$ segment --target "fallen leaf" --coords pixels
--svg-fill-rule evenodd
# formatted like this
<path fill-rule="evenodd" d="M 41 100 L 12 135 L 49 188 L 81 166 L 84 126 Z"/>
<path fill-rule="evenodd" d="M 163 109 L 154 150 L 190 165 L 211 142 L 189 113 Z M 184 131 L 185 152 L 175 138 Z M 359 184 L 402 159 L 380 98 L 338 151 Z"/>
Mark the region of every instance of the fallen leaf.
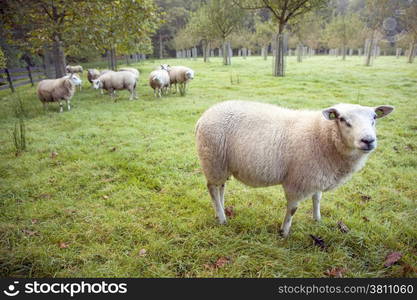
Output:
<path fill-rule="evenodd" d="M 310 235 L 310 236 L 313 240 L 314 241 L 314 245 L 320 247 L 322 251 L 323 250 L 326 250 L 328 247 L 325 243 L 323 239 L 320 237 L 315 236 L 311 234 Z"/>
<path fill-rule="evenodd" d="M 225 266 L 225 265 L 230 263 L 230 258 L 228 257 L 220 257 L 216 262 L 215 264 L 216 268 L 220 268 Z"/>
<path fill-rule="evenodd" d="M 350 229 L 346 226 L 348 225 L 344 224 L 340 219 L 337 224 L 339 229 L 342 233 L 346 233 L 350 231 Z"/>
<path fill-rule="evenodd" d="M 340 267 L 336 267 L 325 271 L 324 274 L 325 275 L 332 278 L 342 278 L 344 273 L 347 271 L 345 268 Z"/>
<path fill-rule="evenodd" d="M 399 261 L 402 257 L 402 253 L 400 252 L 391 252 L 386 256 L 384 265 L 385 267 L 389 267 Z"/>
<path fill-rule="evenodd" d="M 368 217 L 364 216 L 362 218 L 365 222 L 369 222 L 370 221 Z"/>
<path fill-rule="evenodd" d="M 109 196 L 105 195 L 101 196 L 104 198 L 102 199 L 108 200 L 109 198 Z"/>
<path fill-rule="evenodd" d="M 228 257 L 219 257 L 215 263 L 203 264 L 203 267 L 206 269 L 211 270 L 221 268 L 230 263 L 231 261 L 232 260 Z"/>
<path fill-rule="evenodd" d="M 141 249 L 139 252 L 139 256 L 142 257 L 146 256 L 147 252 L 147 250 L 145 249 Z"/>
<path fill-rule="evenodd" d="M 373 198 L 371 196 L 365 195 L 361 195 L 362 202 L 363 201 L 365 201 L 366 202 L 371 200 Z"/>
<path fill-rule="evenodd" d="M 27 230 L 28 229 L 23 229 L 22 232 L 27 235 L 30 236 L 34 236 L 39 234 L 35 231 Z"/>
<path fill-rule="evenodd" d="M 36 197 L 36 198 L 41 199 L 50 199 L 52 197 L 51 194 L 47 193 L 42 193 L 44 194 L 41 194 L 37 196 Z"/>
<path fill-rule="evenodd" d="M 227 207 L 225 208 L 225 212 L 226 216 L 230 217 L 228 218 L 233 218 L 235 215 L 234 211 L 234 207 L 232 206 Z"/>
<path fill-rule="evenodd" d="M 408 264 L 404 264 L 402 268 L 402 277 L 410 276 L 412 275 L 417 276 L 417 268 L 412 266 Z"/>
<path fill-rule="evenodd" d="M 110 147 L 110 152 L 115 152 L 117 148 L 116 147 L 112 147 L 111 149 Z"/>
<path fill-rule="evenodd" d="M 54 159 L 58 156 L 58 153 L 54 151 L 51 153 L 51 158 Z"/>
<path fill-rule="evenodd" d="M 109 182 L 113 182 L 115 180 L 112 178 L 106 178 L 102 179 L 102 182 L 109 183 Z"/>
<path fill-rule="evenodd" d="M 32 219 L 31 221 L 32 225 L 37 224 L 38 223 L 38 219 Z"/>
<path fill-rule="evenodd" d="M 64 242 L 60 242 L 58 246 L 60 247 L 58 248 L 64 249 L 69 247 L 69 243 Z"/>

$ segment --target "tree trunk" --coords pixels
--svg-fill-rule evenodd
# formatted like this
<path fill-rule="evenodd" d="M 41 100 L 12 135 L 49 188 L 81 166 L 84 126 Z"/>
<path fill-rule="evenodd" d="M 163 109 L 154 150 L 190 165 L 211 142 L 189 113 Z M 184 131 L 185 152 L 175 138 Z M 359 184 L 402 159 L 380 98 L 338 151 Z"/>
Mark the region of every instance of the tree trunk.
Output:
<path fill-rule="evenodd" d="M 416 45 L 415 41 L 412 41 L 410 44 L 410 46 L 408 58 L 408 63 L 413 63 L 415 56 Z"/>
<path fill-rule="evenodd" d="M 229 43 L 225 41 L 223 43 L 222 56 L 223 54 L 223 64 L 226 65 L 230 65 L 229 54 Z"/>
<path fill-rule="evenodd" d="M 373 55 L 374 41 L 375 30 L 374 32 L 373 30 L 371 38 L 365 47 L 367 52 L 366 53 L 366 60 L 365 65 L 367 66 L 371 66 L 372 59 Z"/>
<path fill-rule="evenodd" d="M 302 52 L 303 46 L 300 44 L 298 44 L 297 49 L 297 62 L 302 62 Z"/>
<path fill-rule="evenodd" d="M 117 66 L 116 51 L 114 47 L 113 47 L 109 50 L 110 56 L 109 55 L 110 62 L 110 66 L 111 70 L 117 71 Z"/>
<path fill-rule="evenodd" d="M 55 35 L 53 44 L 52 48 L 52 52 L 55 70 L 55 77 L 58 78 L 65 76 L 66 72 L 66 65 L 64 52 L 62 47 L 62 43 L 59 38 L 58 35 Z"/>
<path fill-rule="evenodd" d="M 159 58 L 162 59 L 163 57 L 163 42 L 162 35 L 160 32 L 159 37 Z"/>
<path fill-rule="evenodd" d="M 281 24 L 278 33 L 275 37 L 275 41 L 276 49 L 275 53 L 274 70 L 273 75 L 279 77 L 283 77 L 285 76 L 284 71 L 284 41 L 283 28 Z"/>

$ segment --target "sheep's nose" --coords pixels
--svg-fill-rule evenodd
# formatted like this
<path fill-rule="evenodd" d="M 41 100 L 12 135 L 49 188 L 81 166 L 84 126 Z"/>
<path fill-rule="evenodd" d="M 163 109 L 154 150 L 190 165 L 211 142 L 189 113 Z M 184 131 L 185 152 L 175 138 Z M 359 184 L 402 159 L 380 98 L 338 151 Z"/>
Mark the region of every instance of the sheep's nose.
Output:
<path fill-rule="evenodd" d="M 375 139 L 371 137 L 364 137 L 366 138 L 362 138 L 361 141 L 362 142 L 365 144 L 370 145 L 374 143 L 375 141 Z"/>

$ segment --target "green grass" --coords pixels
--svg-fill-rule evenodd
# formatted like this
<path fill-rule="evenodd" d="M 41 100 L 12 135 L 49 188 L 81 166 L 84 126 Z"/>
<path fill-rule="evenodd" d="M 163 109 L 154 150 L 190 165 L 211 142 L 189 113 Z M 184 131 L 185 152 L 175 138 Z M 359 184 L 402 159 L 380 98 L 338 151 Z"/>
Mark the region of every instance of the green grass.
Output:
<path fill-rule="evenodd" d="M 14 95 L 6 91 L 0 92 L 0 268 L 0 276 L 36 277 L 323 277 L 326 270 L 336 266 L 346 268 L 346 277 L 380 277 L 417 276 L 407 266 L 417 267 L 417 207 L 416 203 L 417 151 L 417 66 L 391 57 L 378 57 L 373 67 L 364 67 L 362 58 L 350 57 L 345 62 L 333 57 L 315 57 L 298 64 L 293 56 L 288 59 L 286 78 L 272 77 L 271 57 L 266 63 L 260 56 L 246 59 L 234 58 L 232 66 L 224 67 L 217 57 L 205 65 L 201 60 L 166 60 L 170 65 L 183 64 L 195 68 L 196 76 L 184 98 L 174 94 L 157 100 L 147 83 L 148 73 L 161 62 L 157 61 L 138 65 L 142 75 L 138 89 L 139 101 L 128 101 L 127 91 L 119 92 L 119 101 L 114 104 L 107 95 L 101 95 L 85 81 L 83 91 L 74 94 L 72 111 L 58 114 L 58 105 L 51 104 L 45 113 L 33 87 L 20 87 Z M 312 221 L 312 200 L 302 202 L 293 220 L 292 232 L 288 240 L 278 237 L 277 232 L 284 216 L 286 202 L 281 187 L 255 189 L 247 187 L 233 179 L 228 182 L 226 193 L 226 206 L 234 206 L 235 215 L 226 226 L 218 226 L 195 151 L 194 126 L 202 112 L 215 103 L 231 99 L 254 100 L 295 108 L 321 109 L 342 101 L 373 106 L 383 104 L 395 105 L 395 113 L 378 122 L 379 148 L 371 155 L 366 167 L 342 187 L 324 194 L 322 202 L 322 223 Z M 26 110 L 27 151 L 16 157 L 11 133 L 14 126 L 13 107 L 18 95 L 23 99 Z M 399 250 L 403 255 L 400 263 L 387 268 L 383 266 L 386 254 Z M 326 252 L 312 244 L 309 234 L 321 236 L 329 246 Z M 220 268 L 206 268 L 220 257 L 230 257 L 230 263 Z M 340 219 L 352 230 L 343 234 L 336 227 Z M 240 78 L 240 84 L 231 84 L 231 74 Z M 140 255 L 140 249 L 146 249 L 146 255 Z M 59 154 L 51 159 L 52 151 Z M 64 241 L 66 248 L 58 247 Z"/>

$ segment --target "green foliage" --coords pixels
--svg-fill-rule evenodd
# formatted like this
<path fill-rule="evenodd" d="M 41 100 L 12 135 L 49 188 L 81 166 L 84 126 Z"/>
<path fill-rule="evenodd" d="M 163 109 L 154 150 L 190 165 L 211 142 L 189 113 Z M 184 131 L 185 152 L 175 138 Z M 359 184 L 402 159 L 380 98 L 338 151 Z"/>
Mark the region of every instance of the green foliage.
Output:
<path fill-rule="evenodd" d="M 344 62 L 333 57 L 315 56 L 298 65 L 295 57 L 288 57 L 288 74 L 278 82 L 270 73 L 270 64 L 260 57 L 236 58 L 232 66 L 220 66 L 221 58 L 212 58 L 210 64 L 197 60 L 163 60 L 169 64 L 184 64 L 194 69 L 197 74 L 184 98 L 174 95 L 156 100 L 145 78 L 161 61 L 149 62 L 139 65 L 142 76 L 137 88 L 139 101 L 127 101 L 128 91 L 117 93 L 121 100 L 114 104 L 108 96 L 90 88 L 84 74 L 82 91 L 74 94 L 72 111 L 58 114 L 58 105 L 51 104 L 46 115 L 36 97 L 36 88 L 28 86 L 18 87 L 26 109 L 29 147 L 23 156 L 16 157 L 9 133 L 14 125 L 13 102 L 8 91 L 0 91 L 2 106 L 0 113 L 0 233 L 0 274 L 4 277 L 323 277 L 324 272 L 333 267 L 346 268 L 345 277 L 416 277 L 415 273 L 406 269 L 407 265 L 416 266 L 417 221 L 416 216 L 417 121 L 414 108 L 417 82 L 417 69 L 402 58 L 380 57 L 375 68 L 365 68 L 359 56 Z M 374 106 L 382 104 L 392 104 L 397 109 L 390 116 L 378 121 L 378 148 L 371 155 L 365 167 L 344 185 L 322 196 L 322 223 L 312 221 L 312 200 L 302 201 L 294 218 L 291 236 L 282 240 L 277 234 L 285 212 L 286 203 L 281 187 L 249 188 L 232 178 L 226 185 L 226 206 L 233 206 L 235 215 L 225 227 L 217 225 L 195 149 L 194 127 L 197 120 L 206 109 L 216 103 L 231 99 L 254 100 L 295 109 L 320 109 L 342 102 Z M 399 251 L 404 255 L 399 264 L 384 268 L 384 259 L 390 251 Z M 230 263 L 221 268 L 214 269 L 203 266 L 225 256 L 230 257 Z M 313 245 L 309 233 L 321 237 L 329 247 L 327 251 L 322 251 Z M 230 72 L 238 72 L 241 83 L 235 86 L 230 83 Z M 336 225 L 340 219 L 351 229 L 349 233 L 341 233 Z M 61 242 L 68 243 L 68 248 L 59 248 Z M 140 249 L 147 249 L 146 255 L 140 255 Z"/>
<path fill-rule="evenodd" d="M 15 113 L 14 111 L 15 117 L 15 125 L 12 132 L 12 137 L 16 156 L 20 155 L 22 152 L 26 150 L 26 130 L 24 118 L 25 118 L 25 114 L 24 105 L 22 99 L 18 96 L 15 101 Z"/>

